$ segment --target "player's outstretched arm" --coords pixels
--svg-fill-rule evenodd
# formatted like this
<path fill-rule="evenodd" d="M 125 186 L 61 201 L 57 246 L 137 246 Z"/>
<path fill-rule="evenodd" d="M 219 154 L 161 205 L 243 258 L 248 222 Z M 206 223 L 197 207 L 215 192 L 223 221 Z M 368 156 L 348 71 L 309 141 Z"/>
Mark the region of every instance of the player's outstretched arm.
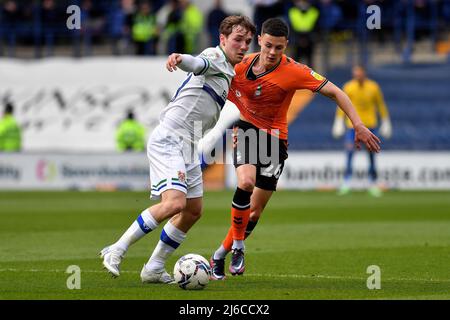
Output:
<path fill-rule="evenodd" d="M 188 72 L 192 72 L 195 74 L 200 72 L 204 69 L 207 62 L 203 59 L 199 57 L 194 57 L 190 55 L 186 54 L 172 53 L 168 58 L 166 63 L 166 67 L 169 72 L 176 71 L 178 67 L 184 71 Z"/>
<path fill-rule="evenodd" d="M 336 103 L 349 118 L 350 119 L 355 130 L 355 145 L 359 150 L 361 147 L 360 142 L 364 143 L 369 151 L 378 153 L 380 150 L 380 139 L 375 135 L 367 128 L 365 127 L 355 109 L 348 96 L 339 88 L 331 82 L 328 82 L 320 91 L 320 93 L 330 98 L 336 102 Z"/>

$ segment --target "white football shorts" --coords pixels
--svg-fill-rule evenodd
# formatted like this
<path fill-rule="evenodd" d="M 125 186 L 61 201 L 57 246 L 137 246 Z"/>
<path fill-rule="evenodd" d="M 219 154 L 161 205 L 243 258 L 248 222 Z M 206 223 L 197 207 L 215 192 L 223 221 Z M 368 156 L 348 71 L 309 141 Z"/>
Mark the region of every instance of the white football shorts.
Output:
<path fill-rule="evenodd" d="M 197 198 L 203 196 L 203 188 L 202 173 L 198 156 L 192 145 L 163 126 L 159 124 L 153 131 L 147 143 L 147 154 L 149 161 L 151 189 L 151 199 L 155 200 L 160 199 L 161 194 L 167 190 L 178 190 L 185 193 L 187 199 Z"/>

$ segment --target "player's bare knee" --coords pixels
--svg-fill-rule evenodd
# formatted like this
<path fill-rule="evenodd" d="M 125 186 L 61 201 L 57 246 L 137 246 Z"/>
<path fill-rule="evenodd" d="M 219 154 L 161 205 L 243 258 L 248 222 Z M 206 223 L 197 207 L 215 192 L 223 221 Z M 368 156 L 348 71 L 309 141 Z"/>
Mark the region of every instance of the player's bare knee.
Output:
<path fill-rule="evenodd" d="M 171 216 L 172 216 L 180 212 L 185 209 L 186 205 L 186 200 L 184 199 L 180 199 L 176 198 L 178 199 L 171 199 L 165 202 L 164 205 L 164 210 Z"/>
<path fill-rule="evenodd" d="M 244 177 L 239 180 L 239 188 L 248 192 L 252 192 L 255 186 L 256 180 L 251 177 Z"/>
<path fill-rule="evenodd" d="M 186 200 L 184 199 L 178 199 L 173 203 L 172 204 L 172 211 L 177 213 L 180 212 L 186 208 Z"/>

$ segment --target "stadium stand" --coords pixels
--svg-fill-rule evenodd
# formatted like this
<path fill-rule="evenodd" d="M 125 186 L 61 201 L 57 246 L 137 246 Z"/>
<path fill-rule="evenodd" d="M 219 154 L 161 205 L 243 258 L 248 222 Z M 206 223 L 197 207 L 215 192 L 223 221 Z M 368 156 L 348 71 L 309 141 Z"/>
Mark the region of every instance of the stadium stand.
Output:
<path fill-rule="evenodd" d="M 450 0 L 429 1 L 382 1 L 337 0 L 333 1 L 309 1 L 321 11 L 316 37 L 318 51 L 314 58 L 318 70 L 339 86 L 350 79 L 351 62 L 368 62 L 368 74 L 381 84 L 392 118 L 394 131 L 393 138 L 383 144 L 384 150 L 450 150 L 449 117 L 450 113 L 448 84 L 450 79 L 450 64 L 414 64 L 409 60 L 417 53 L 424 54 L 423 46 L 419 51 L 414 46 L 418 41 L 427 42 L 426 54 L 433 55 L 439 54 L 448 56 L 450 49 L 449 25 L 450 13 Z M 38 64 L 41 57 L 51 57 L 132 55 L 129 30 L 138 0 L 76 0 L 44 0 L 40 1 L 6 0 L 0 4 L 0 56 L 6 64 L 9 57 L 31 59 Z M 290 150 L 340 150 L 343 142 L 334 140 L 330 135 L 335 109 L 328 99 L 317 95 L 311 103 L 303 102 L 301 107 L 308 106 L 292 116 L 294 120 L 290 127 Z M 366 8 L 368 4 L 380 5 L 382 13 L 382 29 L 368 32 L 365 26 Z M 82 30 L 71 30 L 65 28 L 66 9 L 69 4 L 78 4 L 82 10 Z M 169 4 L 179 1 L 149 0 L 155 13 L 164 15 L 173 8 Z M 213 1 L 208 7 L 205 1 L 193 0 L 191 2 L 202 8 L 205 15 L 213 8 Z M 232 2 L 240 8 L 245 6 L 241 1 L 223 0 L 223 6 L 229 8 Z M 0 98 L 4 100 L 10 95 L 7 84 L 0 91 Z M 293 1 L 282 1 L 285 13 L 293 6 Z M 388 56 L 382 64 L 375 64 L 373 57 Z M 24 108 L 22 104 L 18 104 L 19 117 Z M 205 28 L 203 43 L 209 39 Z M 159 50 L 158 54 L 163 56 L 167 54 L 166 50 Z M 160 27 L 164 30 L 168 26 L 163 23 Z M 257 1 L 248 1 L 247 6 L 251 3 L 260 3 Z M 299 99 L 308 100 L 306 95 Z M 117 110 L 120 115 L 125 110 Z M 101 117 L 112 117 L 108 114 Z"/>
<path fill-rule="evenodd" d="M 388 106 L 390 111 L 393 125 L 393 135 L 391 139 L 383 143 L 383 149 L 388 150 L 450 150 L 450 108 L 448 104 L 450 97 L 449 85 L 450 81 L 450 64 L 420 64 L 404 66 L 398 65 L 386 65 L 369 70 L 368 74 L 381 85 Z M 335 107 L 328 99 L 318 95 L 303 111 L 299 117 L 290 125 L 290 150 L 341 150 L 343 142 L 334 140 L 331 135 L 331 127 L 334 119 Z M 349 69 L 337 68 L 328 73 L 327 77 L 337 85 L 341 86 L 352 77 Z"/>

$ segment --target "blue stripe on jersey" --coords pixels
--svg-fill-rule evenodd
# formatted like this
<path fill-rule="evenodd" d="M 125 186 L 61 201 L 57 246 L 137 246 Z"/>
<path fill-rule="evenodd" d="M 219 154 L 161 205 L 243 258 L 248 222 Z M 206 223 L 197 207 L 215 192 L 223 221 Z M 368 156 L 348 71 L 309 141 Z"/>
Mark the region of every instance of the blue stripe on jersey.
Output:
<path fill-rule="evenodd" d="M 141 215 L 139 215 L 137 219 L 137 221 L 142 231 L 146 234 L 148 234 L 151 230 L 152 232 L 152 229 L 146 225 Z"/>
<path fill-rule="evenodd" d="M 205 84 L 204 85 L 202 89 L 208 93 L 216 102 L 220 105 L 221 109 L 223 108 L 225 104 L 225 100 L 220 97 L 212 88 Z"/>
<path fill-rule="evenodd" d="M 204 66 L 200 72 L 194 75 L 197 75 L 195 76 L 201 75 L 208 69 L 209 63 L 205 58 L 200 57 L 203 61 L 204 62 Z"/>
<path fill-rule="evenodd" d="M 161 233 L 160 240 L 175 249 L 177 249 L 180 244 L 170 238 L 166 233 L 164 229 L 163 229 Z"/>
<path fill-rule="evenodd" d="M 177 97 L 179 93 L 189 81 L 191 79 L 192 75 L 191 73 L 186 80 L 185 78 L 185 80 L 182 84 L 178 89 L 176 92 L 175 96 L 169 101 L 172 102 L 177 98 Z"/>

